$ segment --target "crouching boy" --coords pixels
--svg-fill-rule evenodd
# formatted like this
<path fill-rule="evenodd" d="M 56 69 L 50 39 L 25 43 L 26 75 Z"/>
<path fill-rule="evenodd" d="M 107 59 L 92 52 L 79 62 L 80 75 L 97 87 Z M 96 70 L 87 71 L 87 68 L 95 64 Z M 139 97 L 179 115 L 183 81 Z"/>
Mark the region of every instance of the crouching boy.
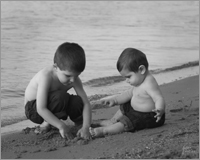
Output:
<path fill-rule="evenodd" d="M 36 131 L 39 132 L 48 131 L 52 125 L 58 129 L 62 137 L 71 139 L 72 135 L 70 132 L 69 127 L 61 120 L 65 120 L 69 117 L 74 123 L 78 125 L 82 124 L 82 128 L 77 132 L 77 135 L 85 139 L 90 138 L 90 134 L 89 129 L 91 122 L 91 107 L 86 94 L 83 88 L 79 75 L 84 71 L 86 62 L 85 53 L 82 47 L 75 43 L 69 43 L 67 42 L 60 45 L 57 49 L 54 56 L 54 64 L 46 67 L 38 72 L 30 81 L 25 91 L 25 113 L 28 119 L 35 123 L 40 124 Z M 71 95 L 67 92 L 70 88 L 74 88 L 77 95 Z"/>

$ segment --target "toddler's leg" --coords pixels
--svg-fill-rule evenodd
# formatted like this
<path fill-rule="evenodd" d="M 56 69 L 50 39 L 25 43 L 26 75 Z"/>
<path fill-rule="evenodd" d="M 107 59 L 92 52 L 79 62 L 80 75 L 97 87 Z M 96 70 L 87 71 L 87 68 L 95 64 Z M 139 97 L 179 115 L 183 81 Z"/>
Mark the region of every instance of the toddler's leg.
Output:
<path fill-rule="evenodd" d="M 116 134 L 120 133 L 124 131 L 124 124 L 120 123 L 122 122 L 117 122 L 117 123 L 107 126 L 103 127 L 93 128 L 90 127 L 90 133 L 92 136 L 93 137 L 101 137 L 108 134 Z"/>
<path fill-rule="evenodd" d="M 109 120 L 104 120 L 100 122 L 100 125 L 103 126 L 108 126 L 116 123 L 123 115 L 120 109 L 119 109 L 113 117 Z"/>

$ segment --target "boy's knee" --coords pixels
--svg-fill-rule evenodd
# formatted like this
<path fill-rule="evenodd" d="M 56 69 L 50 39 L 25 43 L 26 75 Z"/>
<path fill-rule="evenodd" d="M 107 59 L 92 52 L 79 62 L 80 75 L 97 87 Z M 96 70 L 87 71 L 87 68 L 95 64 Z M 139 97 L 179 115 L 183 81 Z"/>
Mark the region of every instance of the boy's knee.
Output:
<path fill-rule="evenodd" d="M 27 102 L 27 104 L 25 106 L 25 113 L 26 117 L 32 121 L 33 122 L 38 124 L 42 124 L 44 120 L 37 112 L 36 106 L 36 102 L 35 100 L 33 101 Z"/>
<path fill-rule="evenodd" d="M 72 95 L 70 95 L 69 104 L 68 102 L 67 112 L 71 120 L 76 123 L 77 122 L 81 122 L 83 120 L 82 116 L 83 108 L 83 102 L 80 96 Z"/>
<path fill-rule="evenodd" d="M 47 108 L 52 112 L 54 113 L 62 111 L 66 111 L 67 107 L 69 103 L 69 97 L 70 97 L 69 93 L 66 92 L 66 91 L 60 90 L 62 91 L 58 91 L 52 92 L 50 93 L 48 99 L 48 104 Z"/>
<path fill-rule="evenodd" d="M 70 95 L 68 106 L 67 109 L 68 107 L 68 112 L 71 113 L 80 113 L 78 114 L 82 113 L 83 109 L 83 105 L 84 105 L 81 97 L 76 95 Z"/>
<path fill-rule="evenodd" d="M 75 106 L 79 105 L 77 106 L 83 106 L 83 102 L 81 97 L 76 95 L 70 95 L 70 99 L 69 102 L 70 100 L 69 105 L 74 105 L 72 106 L 77 105 Z"/>

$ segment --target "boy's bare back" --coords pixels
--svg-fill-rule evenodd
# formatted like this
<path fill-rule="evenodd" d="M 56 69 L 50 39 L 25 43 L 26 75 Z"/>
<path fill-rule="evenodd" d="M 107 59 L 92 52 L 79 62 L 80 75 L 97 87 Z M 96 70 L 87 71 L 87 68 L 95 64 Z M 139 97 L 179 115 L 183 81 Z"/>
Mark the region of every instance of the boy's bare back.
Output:
<path fill-rule="evenodd" d="M 39 71 L 30 81 L 25 91 L 25 100 L 24 104 L 28 103 L 27 102 L 27 101 L 31 101 L 36 99 L 38 87 L 41 81 L 41 79 L 45 78 L 46 82 L 50 84 L 49 85 L 48 92 L 59 90 L 69 90 L 72 86 L 72 84 L 71 84 L 67 86 L 64 85 L 59 81 L 55 72 L 56 72 L 54 66 L 52 65 L 53 66 L 49 66 Z"/>

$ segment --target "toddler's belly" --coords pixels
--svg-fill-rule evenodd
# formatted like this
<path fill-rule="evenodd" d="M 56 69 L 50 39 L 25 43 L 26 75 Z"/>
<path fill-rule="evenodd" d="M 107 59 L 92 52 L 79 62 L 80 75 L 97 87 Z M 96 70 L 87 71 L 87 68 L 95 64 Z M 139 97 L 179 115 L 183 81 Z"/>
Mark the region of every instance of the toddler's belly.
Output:
<path fill-rule="evenodd" d="M 133 99 L 131 101 L 131 106 L 132 106 L 134 110 L 142 112 L 152 112 L 153 109 L 155 109 L 155 105 L 153 101 L 149 99 L 147 100 L 148 99 L 144 100 L 141 100 L 143 101 L 139 100 Z"/>

